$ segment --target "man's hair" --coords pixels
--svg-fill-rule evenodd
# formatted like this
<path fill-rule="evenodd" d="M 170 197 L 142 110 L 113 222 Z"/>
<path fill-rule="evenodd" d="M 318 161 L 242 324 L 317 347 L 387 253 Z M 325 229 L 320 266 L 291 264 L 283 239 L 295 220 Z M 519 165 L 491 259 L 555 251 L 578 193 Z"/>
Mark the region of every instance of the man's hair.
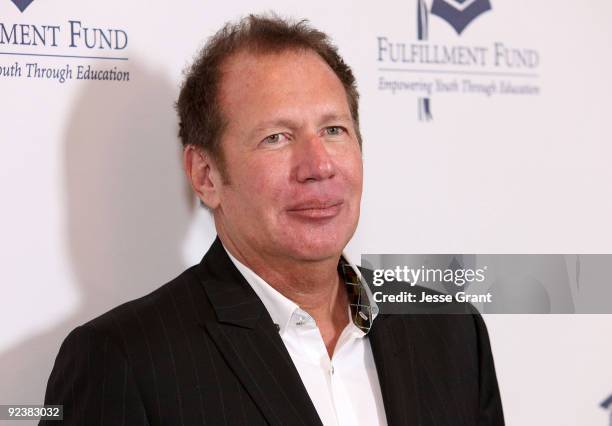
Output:
<path fill-rule="evenodd" d="M 219 95 L 222 76 L 221 69 L 225 62 L 234 55 L 245 52 L 262 55 L 281 52 L 285 50 L 309 50 L 319 55 L 330 67 L 341 82 L 345 90 L 358 141 L 361 147 L 358 111 L 358 94 L 354 76 L 350 68 L 339 55 L 337 49 L 326 34 L 309 26 L 307 20 L 292 22 L 272 15 L 251 15 L 235 23 L 229 23 L 211 37 L 197 56 L 193 64 L 187 71 L 176 106 L 179 116 L 179 136 L 184 146 L 191 145 L 204 149 L 218 163 L 221 174 L 225 176 L 223 152 L 220 144 L 223 131 L 227 123 L 219 102 Z"/>

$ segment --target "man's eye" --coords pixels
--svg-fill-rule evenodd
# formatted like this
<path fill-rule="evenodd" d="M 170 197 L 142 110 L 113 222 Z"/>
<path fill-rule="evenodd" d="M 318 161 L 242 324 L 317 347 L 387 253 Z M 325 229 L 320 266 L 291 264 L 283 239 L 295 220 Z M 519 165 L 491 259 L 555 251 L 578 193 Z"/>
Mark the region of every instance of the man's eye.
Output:
<path fill-rule="evenodd" d="M 276 144 L 286 139 L 285 135 L 281 133 L 277 133 L 264 138 L 262 142 L 266 144 Z"/>
<path fill-rule="evenodd" d="M 344 129 L 342 127 L 336 126 L 331 126 L 326 128 L 326 133 L 329 135 L 334 136 L 338 136 L 343 134 L 344 133 Z"/>

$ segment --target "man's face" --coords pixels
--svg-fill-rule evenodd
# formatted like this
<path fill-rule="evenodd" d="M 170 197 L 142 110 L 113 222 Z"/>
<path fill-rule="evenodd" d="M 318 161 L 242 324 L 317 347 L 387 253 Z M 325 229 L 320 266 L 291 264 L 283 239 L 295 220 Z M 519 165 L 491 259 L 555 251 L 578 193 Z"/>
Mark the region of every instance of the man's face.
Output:
<path fill-rule="evenodd" d="M 241 53 L 229 59 L 223 68 L 220 101 L 227 124 L 222 141 L 226 175 L 230 182 L 217 187 L 218 207 L 214 212 L 218 232 L 243 254 L 307 261 L 327 259 L 340 253 L 354 233 L 358 221 L 362 186 L 362 157 L 344 88 L 330 67 L 313 51 L 283 51 L 275 54 L 257 55 Z"/>

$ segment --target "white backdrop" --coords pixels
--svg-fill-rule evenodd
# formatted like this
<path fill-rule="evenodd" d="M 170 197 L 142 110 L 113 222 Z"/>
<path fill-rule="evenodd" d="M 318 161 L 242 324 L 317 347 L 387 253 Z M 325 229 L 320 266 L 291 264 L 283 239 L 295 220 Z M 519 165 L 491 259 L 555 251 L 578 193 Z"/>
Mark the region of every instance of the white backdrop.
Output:
<path fill-rule="evenodd" d="M 393 62 L 381 48 L 381 39 L 409 47 L 417 42 L 417 0 L 345 1 L 289 1 L 183 2 L 34 0 L 22 13 L 11 0 L 0 0 L 0 181 L 2 200 L 0 257 L 3 273 L 0 307 L 0 403 L 40 403 L 57 349 L 69 330 L 117 304 L 149 292 L 199 260 L 215 235 L 209 216 L 195 204 L 181 175 L 174 104 L 183 70 L 203 41 L 225 22 L 252 12 L 275 11 L 285 16 L 305 18 L 331 35 L 358 78 L 364 143 L 365 187 L 360 226 L 347 251 L 357 260 L 361 253 L 612 253 L 612 180 L 609 114 L 612 91 L 612 3 L 606 0 L 572 1 L 491 0 L 492 9 L 476 18 L 460 35 L 440 16 L 429 15 L 428 39 L 419 44 L 458 51 L 480 47 L 485 63 L 468 63 L 455 56 L 455 63 L 404 57 L 404 62 Z M 508 425 L 607 425 L 609 414 L 597 405 L 612 393 L 612 316 L 504 316 L 487 316 Z M 87 48 L 84 28 L 103 28 L 110 36 L 127 35 L 125 49 Z M 538 62 L 534 67 L 508 67 L 495 53 L 500 44 L 518 53 L 537 52 Z M 79 80 L 78 67 L 129 72 L 129 81 Z M 63 83 L 32 66 L 72 70 L 72 77 Z M 430 98 L 432 120 L 419 120 L 419 98 Z M 500 93 L 506 85 L 537 87 L 537 94 Z M 423 87 L 443 83 L 458 89 L 449 93 L 425 93 Z M 392 93 L 380 81 L 395 81 L 405 88 Z M 490 95 L 475 90 L 476 85 L 496 87 Z"/>

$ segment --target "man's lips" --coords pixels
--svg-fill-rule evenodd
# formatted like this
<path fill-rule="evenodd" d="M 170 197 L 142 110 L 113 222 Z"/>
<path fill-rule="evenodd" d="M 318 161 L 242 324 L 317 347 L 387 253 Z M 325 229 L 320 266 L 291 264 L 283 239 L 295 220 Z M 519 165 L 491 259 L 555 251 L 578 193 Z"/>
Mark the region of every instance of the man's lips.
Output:
<path fill-rule="evenodd" d="M 330 218 L 335 216 L 339 213 L 343 203 L 343 200 L 310 200 L 301 202 L 291 206 L 287 211 L 292 215 L 299 216 L 305 218 L 317 219 L 322 218 Z"/>

